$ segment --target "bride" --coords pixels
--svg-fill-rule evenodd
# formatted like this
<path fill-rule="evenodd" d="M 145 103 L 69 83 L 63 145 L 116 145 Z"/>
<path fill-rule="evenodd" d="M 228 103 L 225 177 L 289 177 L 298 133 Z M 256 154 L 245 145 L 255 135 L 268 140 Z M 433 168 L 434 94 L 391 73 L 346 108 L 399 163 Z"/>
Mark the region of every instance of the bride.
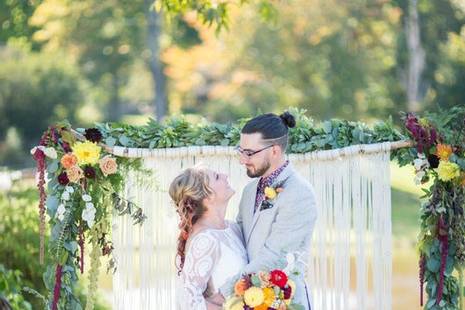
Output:
<path fill-rule="evenodd" d="M 175 204 L 177 212 L 180 217 L 176 264 L 178 271 L 178 282 L 181 287 L 181 295 L 177 302 L 177 309 L 206 310 L 218 310 L 222 308 L 221 302 L 211 298 L 225 282 L 229 278 L 239 273 L 242 268 L 247 264 L 247 256 L 240 227 L 236 223 L 225 221 L 225 214 L 228 203 L 235 191 L 231 188 L 226 175 L 201 167 L 196 167 L 187 169 L 173 180 L 169 189 L 169 193 Z"/>

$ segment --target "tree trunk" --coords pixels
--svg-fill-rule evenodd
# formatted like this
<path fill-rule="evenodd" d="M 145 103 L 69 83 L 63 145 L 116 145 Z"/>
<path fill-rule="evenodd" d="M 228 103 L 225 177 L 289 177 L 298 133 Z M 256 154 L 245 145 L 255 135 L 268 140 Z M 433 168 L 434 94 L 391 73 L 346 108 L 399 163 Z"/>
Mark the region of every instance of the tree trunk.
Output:
<path fill-rule="evenodd" d="M 119 78 L 116 72 L 115 72 L 113 73 L 112 74 L 112 85 L 111 89 L 112 91 L 110 101 L 108 105 L 108 117 L 110 122 L 118 121 L 121 116 L 121 112 L 119 92 Z"/>
<path fill-rule="evenodd" d="M 411 112 L 418 112 L 421 108 L 420 102 L 422 101 L 423 97 L 420 90 L 421 82 L 421 78 L 425 65 L 425 52 L 421 45 L 420 29 L 417 5 L 417 0 L 409 0 L 408 13 L 406 25 L 406 35 L 409 59 L 408 68 L 408 73 L 406 89 L 407 89 L 407 110 Z"/>
<path fill-rule="evenodd" d="M 148 63 L 153 79 L 155 93 L 154 104 L 154 110 L 157 121 L 161 121 L 166 115 L 168 106 L 166 90 L 166 78 L 163 71 L 163 65 L 160 60 L 160 47 L 159 40 L 161 32 L 161 24 L 162 26 L 161 16 L 153 7 L 154 0 L 145 0 L 147 23 L 147 45 L 151 53 Z"/>

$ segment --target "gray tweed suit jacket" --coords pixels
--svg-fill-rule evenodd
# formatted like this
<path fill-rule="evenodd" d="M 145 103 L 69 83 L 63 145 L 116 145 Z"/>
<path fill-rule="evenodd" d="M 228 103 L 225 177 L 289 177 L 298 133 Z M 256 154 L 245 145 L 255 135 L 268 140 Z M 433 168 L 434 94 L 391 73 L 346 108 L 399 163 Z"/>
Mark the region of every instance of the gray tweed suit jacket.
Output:
<path fill-rule="evenodd" d="M 308 258 L 311 239 L 317 216 L 315 197 L 313 189 L 309 182 L 299 176 L 290 163 L 280 174 L 274 184 L 278 184 L 284 182 L 282 186 L 283 190 L 274 200 L 271 208 L 254 212 L 256 194 L 259 178 L 255 179 L 244 188 L 237 217 L 237 222 L 241 227 L 248 255 L 249 262 L 238 275 L 230 279 L 219 289 L 223 296 L 227 297 L 233 294 L 234 284 L 242 274 L 265 270 L 269 271 L 278 268 L 284 268 L 286 264 L 286 254 L 292 252 L 300 252 L 304 261 Z M 300 274 L 293 278 L 297 287 L 294 299 L 296 303 L 303 305 L 306 309 L 310 309 L 310 297 L 308 287 L 304 281 L 306 269 L 304 263 L 300 262 L 295 265 Z"/>

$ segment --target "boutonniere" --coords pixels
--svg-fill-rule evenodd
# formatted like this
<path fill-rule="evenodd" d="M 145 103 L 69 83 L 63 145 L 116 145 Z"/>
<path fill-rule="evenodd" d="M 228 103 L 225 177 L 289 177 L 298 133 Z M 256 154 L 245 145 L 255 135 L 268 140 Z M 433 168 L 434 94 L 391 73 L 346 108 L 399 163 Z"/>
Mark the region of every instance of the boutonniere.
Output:
<path fill-rule="evenodd" d="M 263 200 L 259 209 L 259 211 L 266 210 L 272 208 L 277 197 L 284 189 L 283 185 L 287 179 L 278 183 L 273 186 L 265 187 L 264 191 L 265 197 L 265 199 Z"/>

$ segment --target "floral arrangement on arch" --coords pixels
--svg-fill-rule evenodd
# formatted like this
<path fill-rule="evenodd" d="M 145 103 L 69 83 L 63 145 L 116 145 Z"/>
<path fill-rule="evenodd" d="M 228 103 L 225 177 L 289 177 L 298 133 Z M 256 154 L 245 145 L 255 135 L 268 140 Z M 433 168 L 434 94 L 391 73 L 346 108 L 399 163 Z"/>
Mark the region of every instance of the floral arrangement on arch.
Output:
<path fill-rule="evenodd" d="M 90 258 L 89 285 L 86 304 L 86 309 L 93 309 L 101 256 L 110 256 L 109 270 L 116 268 L 112 253 L 113 247 L 109 237 L 111 216 L 114 209 L 119 215 L 128 214 L 134 219 L 134 224 L 143 223 L 145 216 L 140 208 L 118 194 L 123 190 L 125 178 L 124 177 L 128 170 L 142 170 L 141 161 L 113 156 L 101 144 L 102 134 L 97 128 L 82 129 L 81 133 L 73 132 L 69 124 L 60 124 L 49 128 L 44 133 L 39 144 L 30 151 L 37 164 L 38 176 L 40 227 L 40 262 L 44 263 L 45 253 L 45 239 L 46 213 L 51 227 L 51 234 L 48 246 L 47 267 L 44 277 L 45 284 L 51 293 L 49 298 L 44 298 L 48 309 L 80 309 L 81 305 L 74 293 L 74 286 L 77 281 L 77 269 L 83 274 L 85 266 L 84 257 L 86 239 L 90 244 Z"/>
<path fill-rule="evenodd" d="M 421 118 L 412 113 L 406 114 L 403 119 L 408 134 L 414 142 L 414 148 L 410 149 L 407 155 L 400 159 L 400 164 L 412 163 L 415 169 L 415 182 L 420 185 L 429 185 L 429 188 L 423 188 L 424 194 L 421 209 L 421 229 L 418 237 L 420 292 L 420 304 L 427 309 L 462 309 L 463 281 L 463 269 L 465 265 L 465 216 L 464 212 L 465 204 L 465 107 L 456 106 L 450 110 L 437 113 L 431 113 Z M 423 296 L 424 289 L 429 297 L 425 302 Z"/>

